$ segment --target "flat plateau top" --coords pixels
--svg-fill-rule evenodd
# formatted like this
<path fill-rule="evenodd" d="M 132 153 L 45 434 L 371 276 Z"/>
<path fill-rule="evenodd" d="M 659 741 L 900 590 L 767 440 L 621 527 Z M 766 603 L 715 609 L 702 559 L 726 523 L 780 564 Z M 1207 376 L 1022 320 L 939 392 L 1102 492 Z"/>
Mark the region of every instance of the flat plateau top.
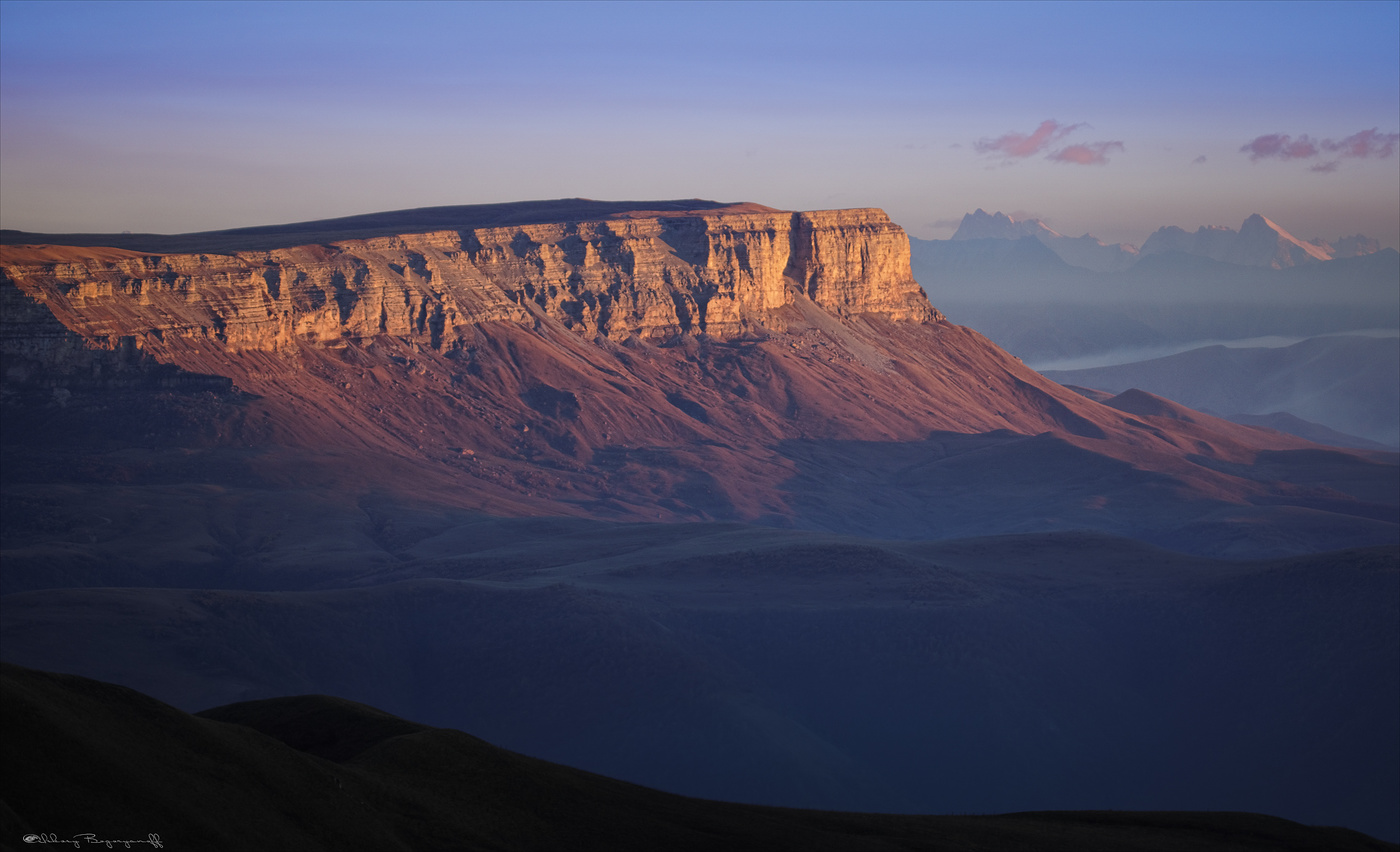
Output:
<path fill-rule="evenodd" d="M 660 201 L 598 201 L 577 198 L 553 200 L 418 208 L 304 222 L 173 235 L 149 234 L 49 234 L 0 229 L 0 244 L 35 246 L 98 246 L 144 253 L 224 253 L 234 251 L 261 251 L 294 246 L 440 230 L 454 230 L 579 221 L 695 215 L 774 213 L 785 212 L 752 202 L 728 203 L 699 199 Z M 7 252 L 4 258 L 9 262 L 22 262 Z"/>

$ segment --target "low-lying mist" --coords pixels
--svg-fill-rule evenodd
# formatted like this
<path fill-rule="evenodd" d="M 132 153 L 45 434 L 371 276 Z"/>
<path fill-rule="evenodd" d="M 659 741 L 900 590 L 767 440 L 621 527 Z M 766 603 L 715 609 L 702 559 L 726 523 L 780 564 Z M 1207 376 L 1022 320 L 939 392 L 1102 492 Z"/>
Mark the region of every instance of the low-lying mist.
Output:
<path fill-rule="evenodd" d="M 1312 338 L 1308 336 L 1286 335 L 1264 335 L 1255 337 L 1226 339 L 1205 339 L 1144 346 L 1127 346 L 1080 356 L 1056 358 L 1026 359 L 1026 364 L 1039 372 L 1076 370 L 1136 363 L 1165 357 L 1215 345 L 1230 348 L 1263 348 L 1274 349 L 1287 347 Z M 1349 336 L 1383 338 L 1400 337 L 1400 329 L 1378 328 L 1351 330 L 1317 337 Z"/>

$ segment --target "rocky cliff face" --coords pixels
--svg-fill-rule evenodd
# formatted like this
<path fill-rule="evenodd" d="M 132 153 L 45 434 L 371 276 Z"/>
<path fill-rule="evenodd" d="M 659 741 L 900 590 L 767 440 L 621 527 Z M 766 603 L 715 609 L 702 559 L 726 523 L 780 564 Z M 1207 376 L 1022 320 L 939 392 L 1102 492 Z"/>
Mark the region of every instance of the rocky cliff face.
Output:
<path fill-rule="evenodd" d="M 786 310 L 802 295 L 836 316 L 865 314 L 916 322 L 940 319 L 910 273 L 908 238 L 882 211 L 866 209 L 796 213 L 775 211 L 623 217 L 600 221 L 469 229 L 342 241 L 329 245 L 217 254 L 159 255 L 128 251 L 6 249 L 3 275 L 19 292 L 7 288 L 4 351 L 42 360 L 59 358 L 71 348 L 55 330 L 51 315 L 72 332 L 107 349 L 189 340 L 213 340 L 232 350 L 280 350 L 297 341 L 326 345 L 387 334 L 441 349 L 474 324 L 499 320 L 528 324 L 545 315 L 587 338 L 664 340 L 686 333 L 729 339 L 785 325 Z"/>

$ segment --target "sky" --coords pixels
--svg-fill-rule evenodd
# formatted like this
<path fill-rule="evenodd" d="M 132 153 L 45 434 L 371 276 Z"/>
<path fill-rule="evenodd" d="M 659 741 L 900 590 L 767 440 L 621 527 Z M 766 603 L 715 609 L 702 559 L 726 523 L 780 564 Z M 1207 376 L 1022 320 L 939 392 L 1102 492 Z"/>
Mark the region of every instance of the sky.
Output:
<path fill-rule="evenodd" d="M 963 214 L 979 208 L 1041 218 L 1061 233 L 1139 244 L 1159 226 L 1238 225 L 1257 211 L 1303 239 L 1363 234 L 1400 247 L 1400 2 L 1056 3 L 650 3 L 0 2 L 0 227 L 44 232 L 190 232 L 428 206 L 571 197 L 617 200 L 700 198 L 801 210 L 882 207 L 915 237 L 947 239 Z"/>

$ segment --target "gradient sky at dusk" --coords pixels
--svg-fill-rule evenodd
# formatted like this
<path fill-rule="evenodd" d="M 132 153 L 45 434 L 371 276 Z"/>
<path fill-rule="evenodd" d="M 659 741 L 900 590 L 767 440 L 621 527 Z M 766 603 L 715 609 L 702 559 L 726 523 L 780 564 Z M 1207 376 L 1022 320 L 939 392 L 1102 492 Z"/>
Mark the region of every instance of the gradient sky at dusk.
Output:
<path fill-rule="evenodd" d="M 1400 233 L 1400 2 L 1318 3 L 620 3 L 40 3 L 0 1 L 0 227 L 37 231 L 190 231 L 303 220 L 410 207 L 580 196 L 601 199 L 711 198 L 797 209 L 879 206 L 917 237 L 947 238 L 959 217 L 976 208 L 1042 216 L 1060 232 L 1139 243 L 1159 225 L 1238 224 L 1258 211 L 1303 238 L 1363 233 L 1396 247 Z"/>

